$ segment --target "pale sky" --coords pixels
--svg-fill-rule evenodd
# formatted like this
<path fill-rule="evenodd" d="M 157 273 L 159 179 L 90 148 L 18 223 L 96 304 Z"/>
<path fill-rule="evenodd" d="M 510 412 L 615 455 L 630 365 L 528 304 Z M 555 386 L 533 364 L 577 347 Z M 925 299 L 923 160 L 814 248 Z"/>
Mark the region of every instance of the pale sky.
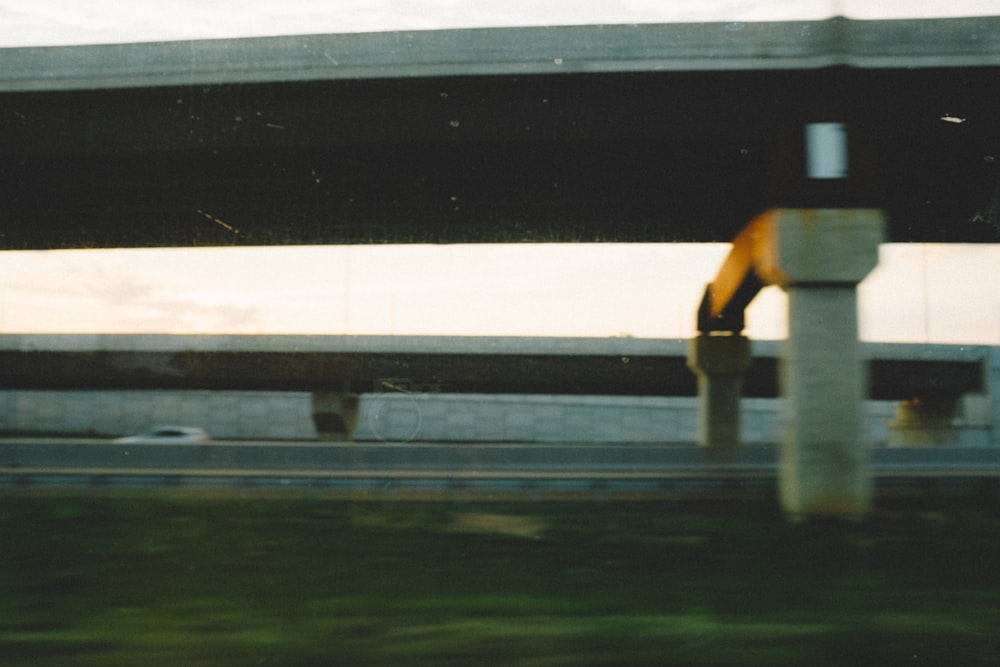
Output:
<path fill-rule="evenodd" d="M 14 252 L 0 253 L 0 332 L 313 333 L 686 337 L 693 334 L 695 311 L 703 289 L 727 251 L 726 244 L 530 245 L 506 246 L 402 246 Z M 797 20 L 842 15 L 860 19 L 1000 15 L 1000 0 L 549 0 L 169 0 L 0 0 L 0 47 L 213 38 L 266 35 L 563 24 Z M 865 340 L 1000 344 L 1000 245 L 963 246 L 885 245 L 880 266 L 860 288 L 860 333 Z M 770 340 L 785 337 L 784 295 L 775 288 L 765 289 L 748 311 L 749 335 Z"/>
<path fill-rule="evenodd" d="M 694 334 L 695 312 L 705 284 L 711 280 L 728 250 L 728 244 L 521 244 L 513 245 L 442 245 L 33 251 L 0 253 L 0 332 L 85 332 L 478 335 L 688 337 Z M 1000 344 L 1000 244 L 885 244 L 880 249 L 880 265 L 860 287 L 860 337 L 871 341 Z M 748 310 L 748 336 L 759 339 L 780 339 L 786 335 L 785 296 L 778 288 L 766 288 Z"/>

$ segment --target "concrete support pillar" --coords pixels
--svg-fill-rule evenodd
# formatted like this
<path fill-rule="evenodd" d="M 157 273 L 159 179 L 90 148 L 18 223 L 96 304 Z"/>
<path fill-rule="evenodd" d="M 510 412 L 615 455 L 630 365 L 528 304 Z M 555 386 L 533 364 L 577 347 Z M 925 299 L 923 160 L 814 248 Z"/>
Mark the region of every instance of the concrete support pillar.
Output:
<path fill-rule="evenodd" d="M 356 394 L 331 391 L 313 392 L 312 399 L 312 416 L 314 425 L 318 434 L 321 439 L 330 440 L 348 441 L 353 440 L 354 431 L 357 425 L 360 399 Z"/>
<path fill-rule="evenodd" d="M 855 287 L 851 285 L 828 287 L 789 287 L 789 336 L 780 360 L 780 377 L 783 400 L 780 449 L 780 491 L 783 508 L 794 517 L 808 515 L 863 516 L 869 508 L 871 492 L 868 443 L 864 425 L 864 401 L 867 391 L 867 378 L 858 340 Z"/>
<path fill-rule="evenodd" d="M 832 209 L 828 210 L 775 210 L 770 240 L 762 247 L 763 255 L 758 266 L 771 283 L 780 285 L 789 295 L 789 334 L 782 353 L 780 376 L 783 399 L 780 451 L 780 496 L 785 513 L 796 519 L 810 516 L 861 517 L 869 510 L 871 495 L 868 442 L 864 421 L 864 400 L 867 394 L 867 374 L 858 338 L 856 285 L 877 265 L 878 246 L 883 237 L 883 215 L 875 210 Z"/>
<path fill-rule="evenodd" d="M 743 376 L 750 362 L 750 350 L 749 339 L 739 334 L 721 335 L 704 334 L 689 340 L 687 363 L 698 379 L 698 442 L 700 446 L 718 450 L 734 449 L 740 446 L 741 439 L 740 422 L 740 404 L 742 393 Z"/>

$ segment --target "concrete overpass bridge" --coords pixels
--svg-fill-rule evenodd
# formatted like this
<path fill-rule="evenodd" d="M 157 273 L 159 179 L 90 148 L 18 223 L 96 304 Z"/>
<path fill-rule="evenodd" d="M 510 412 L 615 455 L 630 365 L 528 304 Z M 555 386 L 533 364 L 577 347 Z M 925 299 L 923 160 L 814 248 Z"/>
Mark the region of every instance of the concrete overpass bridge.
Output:
<path fill-rule="evenodd" d="M 688 342 L 682 340 L 488 337 L 322 336 L 8 335 L 0 335 L 0 390 L 59 390 L 84 391 L 189 390 L 311 392 L 317 430 L 328 437 L 350 437 L 343 430 L 347 423 L 356 424 L 357 415 L 351 413 L 360 395 L 419 394 L 426 403 L 438 395 L 470 395 L 486 402 L 499 395 L 665 397 L 694 397 L 699 393 L 695 374 L 688 366 Z M 965 409 L 977 411 L 977 424 L 991 432 L 983 440 L 1000 446 L 996 428 L 1000 421 L 1000 354 L 995 347 L 954 345 L 864 344 L 868 382 L 867 400 L 896 402 L 896 444 L 957 443 L 952 425 Z M 751 399 L 779 397 L 780 341 L 755 341 L 752 364 L 745 376 L 742 396 Z M 923 418 L 911 407 L 917 402 L 936 408 L 930 418 Z"/>
<path fill-rule="evenodd" d="M 996 242 L 1000 237 L 1000 125 L 993 99 L 1000 59 L 1000 17 L 964 19 L 858 21 L 841 18 L 806 22 L 583 26 L 326 35 L 136 44 L 0 49 L 0 248 L 458 242 L 728 241 L 756 214 L 775 207 L 872 207 L 886 210 L 891 241 Z M 849 129 L 850 171 L 848 179 L 806 179 L 804 125 L 819 122 L 841 122 Z"/>
<path fill-rule="evenodd" d="M 180 335 L 116 334 L 0 334 L 0 387 L 27 389 L 216 389 L 369 392 L 380 391 L 389 383 L 404 383 L 408 389 L 434 392 L 495 394 L 500 393 L 653 396 L 697 396 L 697 378 L 688 365 L 688 341 L 677 339 L 414 336 Z M 990 346 L 870 343 L 863 346 L 870 379 L 867 397 L 876 400 L 939 399 L 989 391 Z M 779 397 L 780 341 L 754 341 L 752 366 L 743 381 L 743 396 L 758 398 Z"/>
<path fill-rule="evenodd" d="M 698 372 L 704 444 L 731 446 L 738 442 L 738 406 L 748 360 L 740 313 L 761 284 L 777 284 L 790 292 L 790 338 L 782 357 L 782 392 L 791 408 L 782 453 L 783 499 L 790 513 L 863 514 L 870 489 L 858 424 L 858 406 L 864 395 L 864 364 L 857 341 L 854 287 L 875 264 L 879 241 L 997 242 L 1000 234 L 1000 123 L 993 99 L 1000 63 L 1000 18 L 857 21 L 839 18 L 808 22 L 519 28 L 0 50 L 0 249 L 358 243 L 579 241 L 734 241 L 734 250 L 707 293 L 688 361 Z"/>

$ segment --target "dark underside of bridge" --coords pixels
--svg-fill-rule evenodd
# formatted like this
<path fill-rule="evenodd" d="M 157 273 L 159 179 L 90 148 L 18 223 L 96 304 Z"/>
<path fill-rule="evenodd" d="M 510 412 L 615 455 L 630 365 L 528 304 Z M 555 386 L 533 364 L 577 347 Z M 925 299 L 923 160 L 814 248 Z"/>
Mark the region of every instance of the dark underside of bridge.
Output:
<path fill-rule="evenodd" d="M 501 355 L 477 354 L 354 353 L 126 352 L 4 352 L 0 352 L 0 387 L 30 389 L 204 389 L 255 390 L 346 390 L 361 393 L 399 390 L 421 392 L 636 395 L 693 396 L 697 394 L 696 380 L 681 356 L 637 356 L 517 354 Z M 885 400 L 946 397 L 984 391 L 983 361 L 906 361 L 875 359 L 868 362 L 869 398 Z M 751 371 L 744 377 L 743 394 L 749 397 L 778 397 L 778 359 L 765 356 L 754 358 Z"/>
<path fill-rule="evenodd" d="M 269 245 L 363 243 L 728 241 L 754 214 L 773 206 L 873 206 L 888 210 L 890 241 L 1000 242 L 1000 114 L 997 109 L 998 68 L 853 69 L 840 67 L 810 70 L 599 73 L 426 77 L 0 93 L 0 248 Z M 805 183 L 801 135 L 806 121 L 846 121 L 850 138 L 851 175 L 845 182 Z"/>

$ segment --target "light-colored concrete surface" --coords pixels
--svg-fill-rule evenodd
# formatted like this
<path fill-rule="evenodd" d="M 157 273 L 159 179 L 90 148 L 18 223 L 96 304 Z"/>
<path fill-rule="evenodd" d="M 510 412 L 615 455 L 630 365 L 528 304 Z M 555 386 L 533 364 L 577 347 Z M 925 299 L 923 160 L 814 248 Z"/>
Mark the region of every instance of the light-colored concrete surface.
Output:
<path fill-rule="evenodd" d="M 517 354 L 625 356 L 665 356 L 686 357 L 688 339 L 662 339 L 619 337 L 590 338 L 581 337 L 459 336 L 331 335 L 231 335 L 107 334 L 20 334 L 2 333 L 0 337 L 0 352 L 203 352 L 373 353 L 454 354 L 475 354 L 502 355 Z M 987 359 L 996 346 L 956 344 L 931 344 L 863 342 L 864 358 L 872 359 L 927 361 L 932 360 L 975 361 Z M 775 357 L 782 341 L 754 340 L 754 356 Z"/>
<path fill-rule="evenodd" d="M 621 337 L 592 338 L 584 337 L 367 335 L 231 335 L 107 334 L 0 334 L 0 351 L 21 352 L 246 352 L 319 353 L 479 354 L 496 355 L 527 354 L 550 355 L 665 356 L 684 356 L 687 344 L 685 339 L 660 339 Z"/>
<path fill-rule="evenodd" d="M 780 441 L 780 489 L 783 508 L 793 517 L 818 515 L 861 516 L 869 510 L 872 492 L 868 436 L 863 426 L 863 407 L 867 389 L 867 369 L 858 337 L 857 284 L 876 266 L 885 224 L 881 213 L 866 210 L 784 211 L 778 211 L 766 257 L 767 274 L 788 293 L 789 330 L 780 359 L 781 393 L 784 397 Z"/>
<path fill-rule="evenodd" d="M 741 441 L 741 420 L 740 407 L 742 395 L 743 376 L 751 361 L 750 340 L 743 335 L 702 335 L 691 339 L 688 354 L 688 366 L 698 377 L 698 441 L 701 446 L 722 449 L 730 449 L 738 447 Z"/>
<path fill-rule="evenodd" d="M 597 441 L 661 440 L 691 442 L 699 438 L 695 398 L 683 396 L 599 396 L 577 395 L 446 394 L 389 392 L 362 395 L 356 437 L 361 439 L 485 441 L 499 439 L 522 441 L 592 440 Z M 84 382 L 79 390 L 17 389 L 10 385 L 0 392 L 0 431 L 119 434 L 141 431 L 154 424 L 197 420 L 218 438 L 315 439 L 310 391 L 169 390 L 87 390 Z M 289 351 L 372 354 L 382 352 L 496 354 L 541 354 L 622 358 L 669 356 L 684 360 L 688 341 L 621 338 L 528 338 L 474 337 L 38 335 L 4 334 L 0 336 L 0 351 L 17 354 L 34 351 L 96 353 L 104 359 L 117 354 L 199 351 Z M 962 399 L 953 425 L 958 446 L 999 446 L 1000 396 L 1000 346 L 862 343 L 859 354 L 868 361 L 909 362 L 959 362 L 983 365 L 984 386 Z M 742 442 L 757 443 L 777 440 L 776 412 L 779 402 L 765 398 L 743 398 L 741 413 Z M 873 442 L 886 442 L 886 422 L 894 415 L 892 403 L 870 400 L 867 431 Z M 777 358 L 781 341 L 753 341 L 754 359 Z M 536 405 L 559 405 L 558 421 L 551 411 L 535 414 Z M 471 413 L 475 418 L 448 416 Z"/>
<path fill-rule="evenodd" d="M 836 16 L 828 20 L 748 23 L 695 23 L 464 29 L 160 42 L 156 43 L 14 48 L 0 50 L 0 91 L 61 90 L 345 79 L 365 79 L 512 74 L 565 74 L 587 72 L 678 71 L 809 69 L 842 65 L 861 67 L 938 67 L 1000 65 L 1000 20 L 993 17 L 917 20 L 854 21 Z"/>
<path fill-rule="evenodd" d="M 651 397 L 410 393 L 361 394 L 354 440 L 361 442 L 445 441 L 450 442 L 694 442 L 697 435 L 697 399 L 692 397 Z M 180 423 L 187 406 L 206 406 L 200 421 L 182 423 L 202 426 L 216 439 L 311 440 L 318 438 L 312 417 L 312 395 L 307 392 L 103 391 L 5 391 L 0 391 L 0 431 L 25 433 L 86 434 L 107 437 L 141 432 L 156 424 Z M 741 405 L 743 442 L 752 445 L 777 441 L 780 400 L 744 398 Z M 886 442 L 886 424 L 893 414 L 893 402 L 867 401 L 865 424 L 872 442 Z"/>

